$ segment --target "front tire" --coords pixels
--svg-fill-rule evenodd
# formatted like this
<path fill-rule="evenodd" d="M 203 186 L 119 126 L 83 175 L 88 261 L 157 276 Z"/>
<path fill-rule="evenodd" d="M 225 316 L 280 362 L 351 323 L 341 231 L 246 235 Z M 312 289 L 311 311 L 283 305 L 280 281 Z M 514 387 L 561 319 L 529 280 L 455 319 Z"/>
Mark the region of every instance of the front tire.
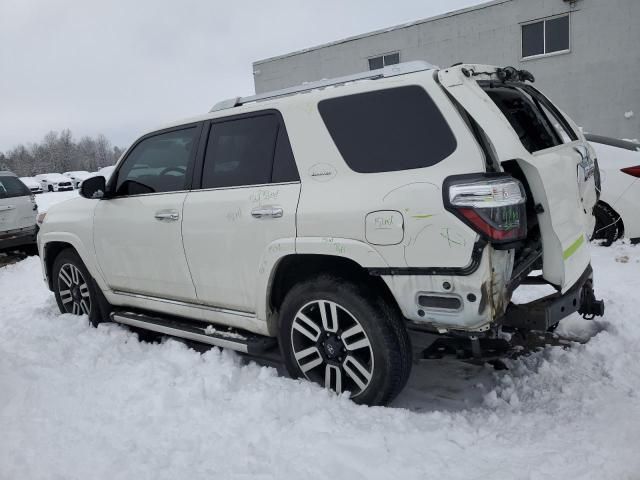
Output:
<path fill-rule="evenodd" d="M 104 311 L 107 304 L 102 293 L 79 256 L 73 249 L 65 249 L 58 254 L 54 261 L 52 271 L 52 283 L 56 301 L 61 312 L 79 315 L 87 315 L 91 324 L 96 326 L 106 320 L 108 312 Z"/>
<path fill-rule="evenodd" d="M 353 402 L 370 405 L 384 405 L 393 400 L 406 384 L 411 370 L 411 345 L 401 317 L 398 311 L 381 298 L 374 295 L 368 285 L 358 284 L 334 277 L 322 276 L 297 285 L 288 292 L 280 311 L 279 344 L 289 373 L 295 378 L 306 378 L 338 393 L 349 391 Z"/>

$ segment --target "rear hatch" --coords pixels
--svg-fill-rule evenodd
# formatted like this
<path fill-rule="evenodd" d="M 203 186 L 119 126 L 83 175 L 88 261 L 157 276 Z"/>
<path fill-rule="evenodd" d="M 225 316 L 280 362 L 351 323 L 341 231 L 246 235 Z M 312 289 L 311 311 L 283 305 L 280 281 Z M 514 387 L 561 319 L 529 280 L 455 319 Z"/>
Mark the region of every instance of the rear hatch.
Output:
<path fill-rule="evenodd" d="M 565 291 L 575 283 L 590 263 L 590 255 L 586 244 L 594 225 L 593 208 L 597 202 L 596 185 L 597 170 L 592 150 L 573 123 L 545 97 L 528 83 L 523 82 L 519 75 L 498 79 L 499 68 L 481 65 L 462 65 L 439 71 L 439 82 L 480 127 L 488 140 L 494 157 L 501 163 L 515 161 L 526 178 L 535 206 L 542 244 L 543 278 Z"/>
<path fill-rule="evenodd" d="M 17 177 L 11 176 L 0 175 L 0 234 L 6 232 L 35 226 L 35 220 L 37 212 L 29 190 Z"/>

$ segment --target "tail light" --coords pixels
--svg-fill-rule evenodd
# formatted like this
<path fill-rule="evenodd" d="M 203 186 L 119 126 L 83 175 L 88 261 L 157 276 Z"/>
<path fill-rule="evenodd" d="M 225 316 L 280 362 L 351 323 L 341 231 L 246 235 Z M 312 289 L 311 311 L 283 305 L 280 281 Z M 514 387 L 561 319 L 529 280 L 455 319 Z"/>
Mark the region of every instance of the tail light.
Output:
<path fill-rule="evenodd" d="M 445 182 L 444 200 L 448 210 L 452 212 L 468 225 L 493 243 L 506 243 L 524 239 L 527 235 L 526 210 L 526 195 L 522 184 L 514 178 L 507 175 L 490 176 L 480 175 L 465 175 L 449 177 Z"/>
<path fill-rule="evenodd" d="M 635 177 L 640 178 L 640 165 L 638 166 L 629 167 L 621 169 L 621 171 L 625 173 Z"/>

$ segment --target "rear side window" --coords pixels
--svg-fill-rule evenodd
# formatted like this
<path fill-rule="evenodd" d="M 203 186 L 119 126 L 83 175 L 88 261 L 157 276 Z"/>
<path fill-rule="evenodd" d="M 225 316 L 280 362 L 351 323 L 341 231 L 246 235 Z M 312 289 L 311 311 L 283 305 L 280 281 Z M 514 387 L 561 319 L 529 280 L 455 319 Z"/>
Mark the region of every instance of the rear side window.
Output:
<path fill-rule="evenodd" d="M 149 137 L 138 143 L 127 157 L 117 173 L 116 187 L 116 195 L 129 195 L 153 193 L 164 193 L 185 190 L 187 182 L 187 174 L 196 144 L 198 127 L 189 128 L 160 134 Z"/>
<path fill-rule="evenodd" d="M 22 183 L 17 177 L 7 176 L 0 176 L 0 198 L 9 198 L 16 197 L 32 195 L 27 186 Z"/>
<path fill-rule="evenodd" d="M 323 100 L 318 105 L 319 111 L 330 134 L 344 160 L 351 169 L 359 173 L 372 173 L 422 168 L 435 165 L 455 151 L 457 144 L 451 129 L 433 101 L 424 89 L 418 86 L 408 86 L 391 89 L 382 90 Z"/>
<path fill-rule="evenodd" d="M 256 116 L 239 118 L 215 122 L 211 125 L 205 157 L 202 178 L 202 188 L 213 188 L 255 185 L 298 180 L 298 174 L 286 131 L 279 118 L 275 113 Z"/>

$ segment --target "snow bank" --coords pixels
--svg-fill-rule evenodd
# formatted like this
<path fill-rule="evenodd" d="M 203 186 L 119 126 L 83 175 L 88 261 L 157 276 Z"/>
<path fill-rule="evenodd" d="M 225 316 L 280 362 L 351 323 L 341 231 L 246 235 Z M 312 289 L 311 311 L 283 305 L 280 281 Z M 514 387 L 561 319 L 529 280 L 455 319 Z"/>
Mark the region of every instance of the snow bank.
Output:
<path fill-rule="evenodd" d="M 159 344 L 140 343 L 127 329 L 109 323 L 92 330 L 84 318 L 59 314 L 53 298 L 42 282 L 36 257 L 0 269 L 0 479 L 178 479 L 182 478 L 335 479 L 445 478 L 450 479 L 631 479 L 640 477 L 640 320 L 636 301 L 640 285 L 640 247 L 620 243 L 611 248 L 593 247 L 597 293 L 608 301 L 605 318 L 589 325 L 596 337 L 567 351 L 555 347 L 511 363 L 511 370 L 503 372 L 451 362 L 424 363 L 415 368 L 408 388 L 391 409 L 356 406 L 311 384 L 278 376 L 275 369 L 244 362 L 240 356 L 216 349 L 200 354 L 171 339 Z M 584 331 L 585 321 L 570 318 L 559 327 Z M 615 261 L 620 255 L 629 257 L 626 262 Z"/>

